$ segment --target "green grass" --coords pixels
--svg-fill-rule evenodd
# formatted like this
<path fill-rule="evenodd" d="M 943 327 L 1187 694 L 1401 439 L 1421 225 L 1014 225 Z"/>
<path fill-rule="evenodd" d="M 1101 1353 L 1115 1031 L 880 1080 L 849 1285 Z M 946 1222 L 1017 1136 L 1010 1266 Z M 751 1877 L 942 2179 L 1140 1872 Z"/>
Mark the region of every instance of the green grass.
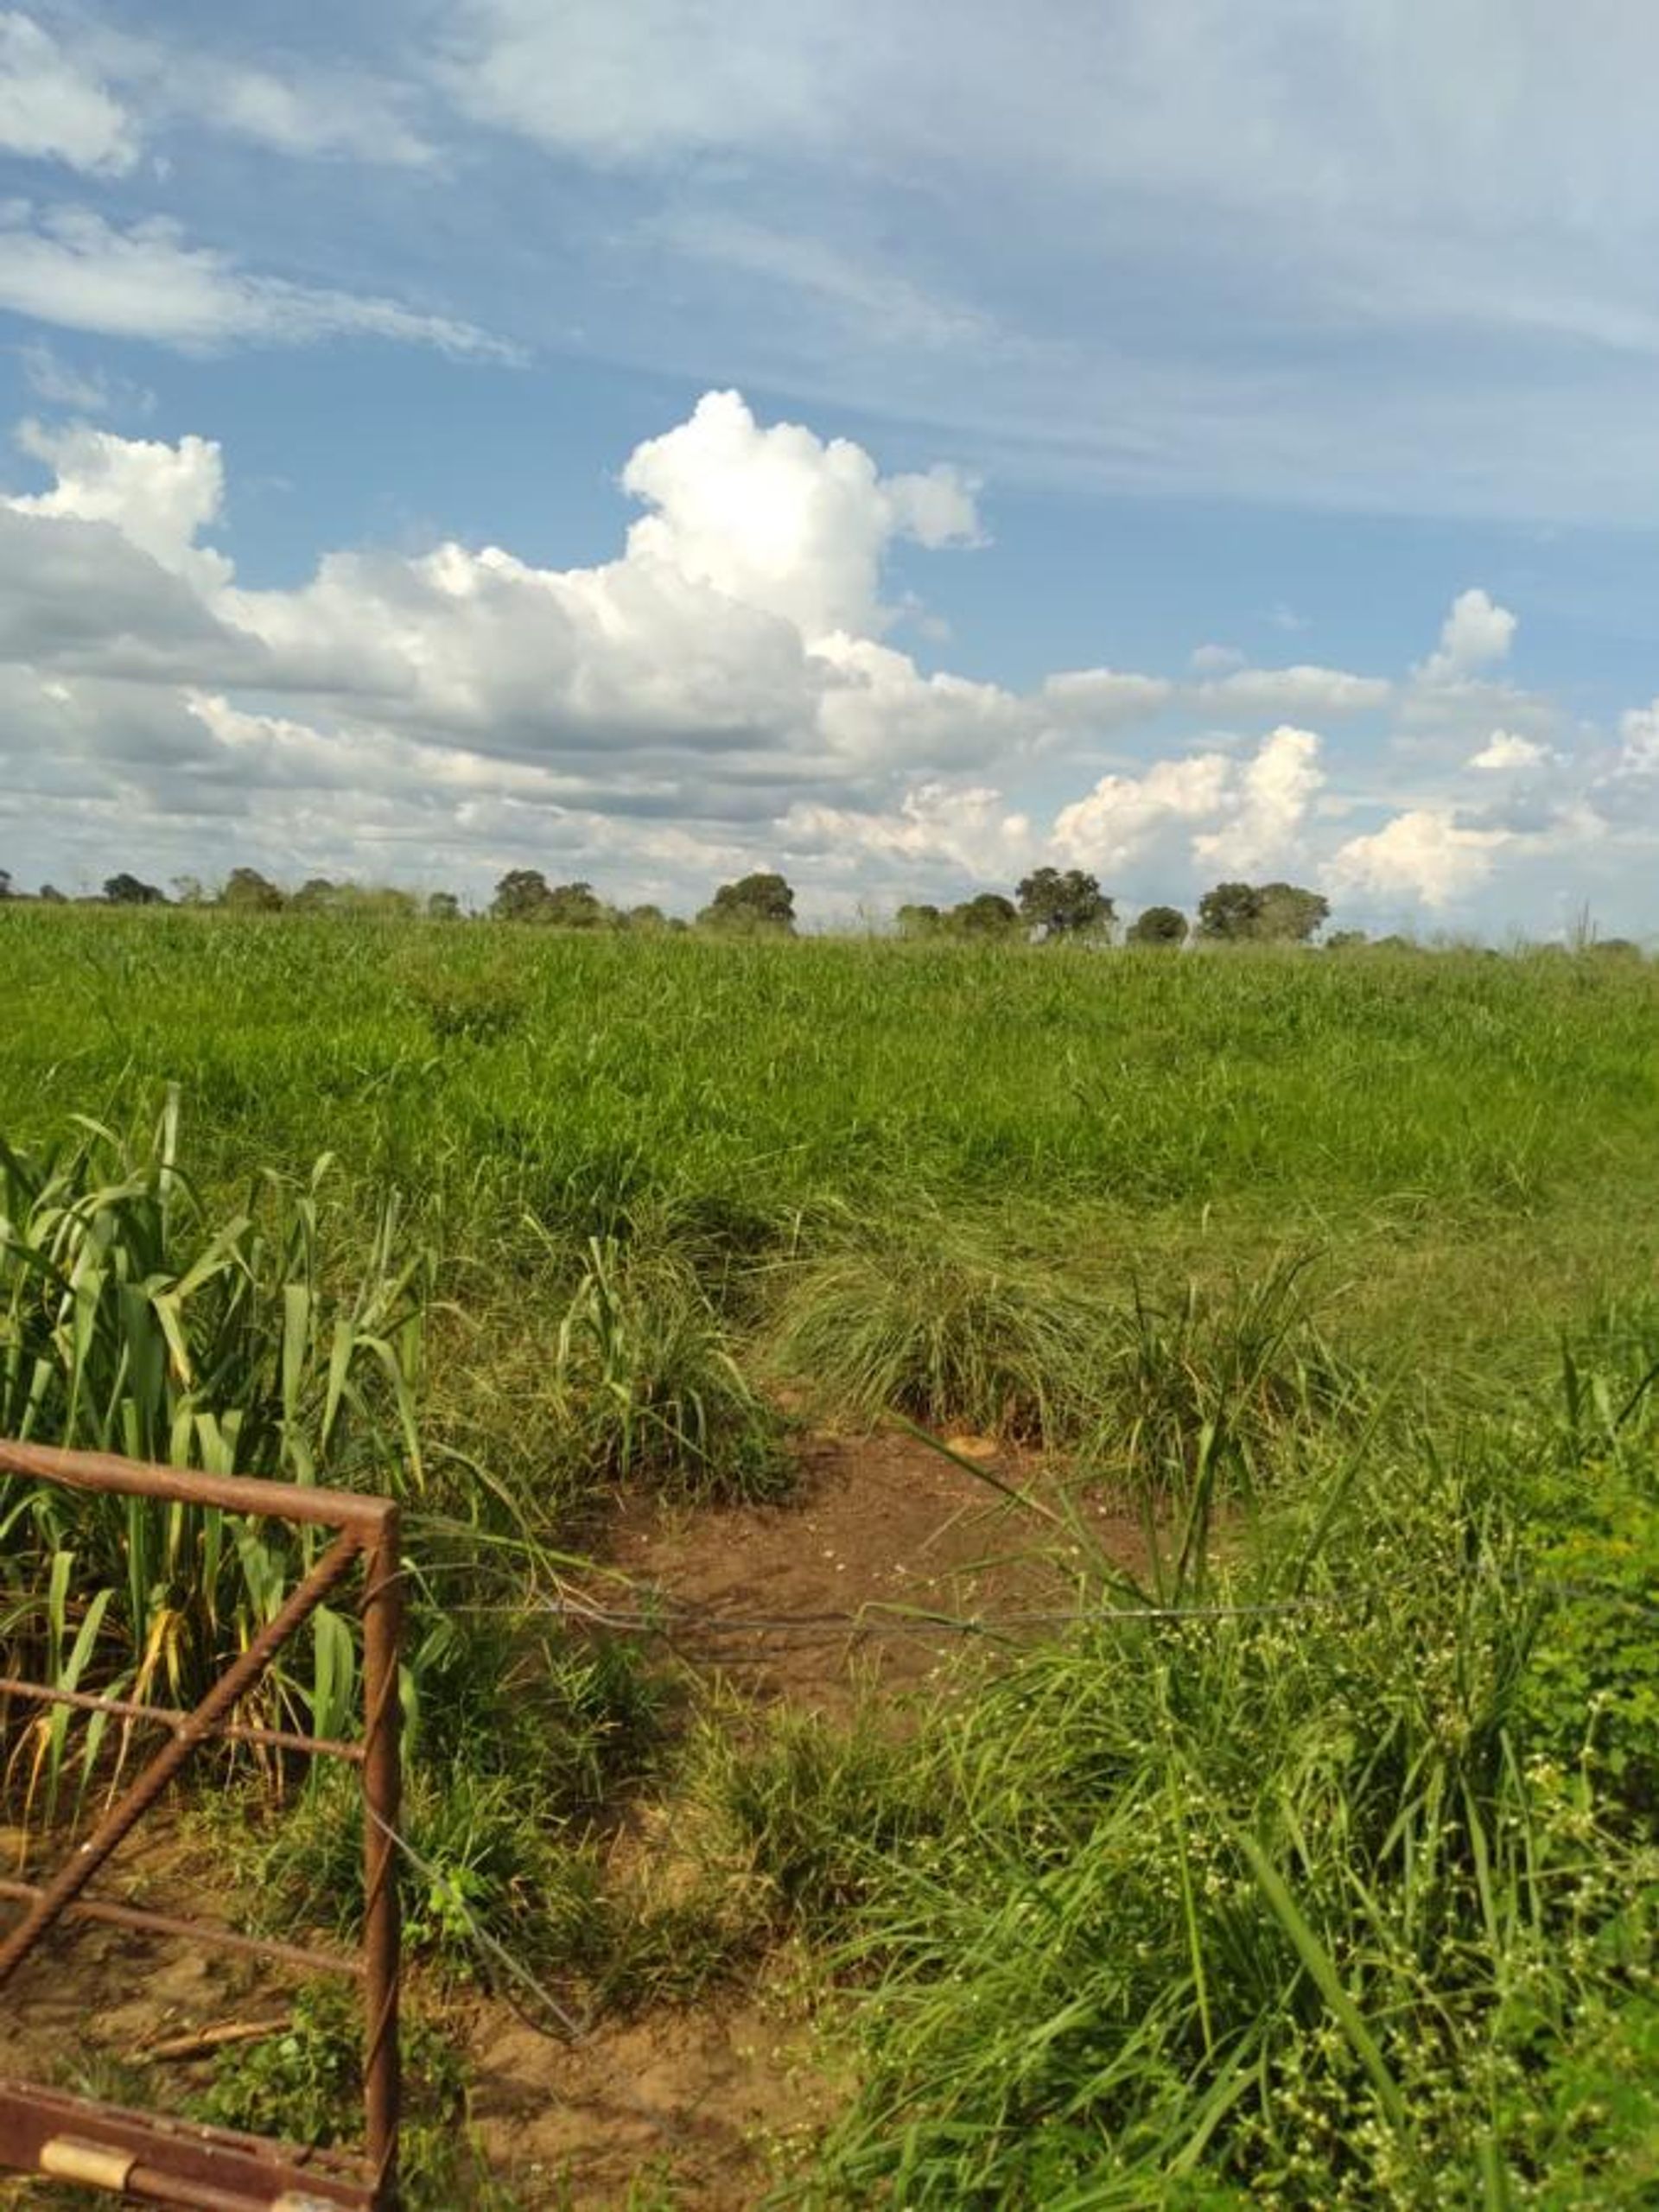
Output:
<path fill-rule="evenodd" d="M 1586 956 L 1225 954 L 1160 958 L 1015 948 L 566 937 L 542 931 L 0 907 L 0 1427 L 240 1470 L 393 1487 L 410 1508 L 410 1925 L 436 1977 L 495 1974 L 503 1942 L 586 2008 L 694 2002 L 778 1941 L 806 1945 L 842 1990 L 837 2030 L 861 2050 L 859 2093 L 798 2187 L 825 2205 L 1553 2207 L 1655 2201 L 1659 1681 L 1649 1656 L 1659 1546 L 1653 1239 L 1659 1214 L 1659 967 Z M 1160 1544 L 1139 1586 L 1084 1560 L 1078 1586 L 1204 1610 L 1182 1623 L 1122 1618 L 1002 1656 L 898 1732 L 879 1708 L 847 1731 L 795 1715 L 760 1732 L 717 1709 L 676 1750 L 674 1700 L 637 1656 L 570 1641 L 538 1610 L 619 1484 L 702 1503 L 785 1495 L 790 1464 L 784 1402 L 795 1418 L 974 1427 L 1047 1451 L 1144 1506 Z M 269 1613 L 299 1551 L 259 1553 L 213 1517 L 52 1503 L 21 1488 L 0 1500 L 0 1657 L 85 1687 L 196 1682 Z M 268 1925 L 353 1927 L 359 1873 L 349 1791 L 239 1764 L 220 1775 L 250 1903 Z M 73 1812 L 118 1748 L 107 1732 L 11 1719 L 1 1789 L 37 1821 Z M 339 1726 L 354 1683 L 350 1625 L 330 1613 L 273 1691 L 274 1711 Z M 611 1852 L 618 1805 L 643 1799 L 673 1847 L 663 1878 Z"/>

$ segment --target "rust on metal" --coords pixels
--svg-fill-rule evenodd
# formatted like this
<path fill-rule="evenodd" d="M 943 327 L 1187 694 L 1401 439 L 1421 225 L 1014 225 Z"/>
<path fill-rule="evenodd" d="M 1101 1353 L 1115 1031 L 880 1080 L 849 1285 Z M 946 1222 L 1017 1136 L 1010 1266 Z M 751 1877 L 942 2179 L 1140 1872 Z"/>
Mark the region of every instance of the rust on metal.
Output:
<path fill-rule="evenodd" d="M 11 1697 L 165 1726 L 176 1732 L 190 1716 L 183 1711 L 86 1693 L 69 1691 L 0 1675 L 0 1700 Z M 365 1756 L 362 1745 L 247 1724 L 223 1722 L 213 1730 L 215 1736 L 228 1740 L 361 1764 Z"/>
<path fill-rule="evenodd" d="M 223 1477 L 123 1459 L 114 1455 L 0 1441 L 0 1474 L 54 1483 L 68 1488 L 219 1509 L 231 1512 L 356 1532 L 366 1542 L 373 1541 L 397 1505 L 391 1500 L 324 1488 L 240 1477 Z"/>
<path fill-rule="evenodd" d="M 130 2112 L 28 2085 L 0 2082 L 0 2168 L 67 2175 L 137 2200 L 234 2212 L 327 2212 L 330 2207 L 395 2212 L 398 2195 L 400 1921 L 396 1873 L 401 1777 L 398 1661 L 404 1592 L 397 1503 L 307 1485 L 201 1474 L 97 1454 L 0 1441 L 0 1476 L 265 1517 L 338 1531 L 335 1541 L 194 1709 L 188 1713 L 0 1677 L 0 1699 L 19 1697 L 168 1727 L 172 1735 L 45 1885 L 0 1878 L 0 1898 L 29 1908 L 0 1947 L 0 1987 L 59 1922 L 96 1921 L 257 1956 L 304 1971 L 346 1972 L 364 1980 L 365 2158 L 295 2151 L 259 2138 L 188 2126 L 162 2114 Z M 221 1738 L 352 1762 L 362 1768 L 365 1814 L 365 1934 L 361 1960 L 253 1936 L 85 1894 L 88 1885 L 200 1748 Z M 278 1652 L 362 1558 L 364 1730 L 360 1746 L 238 1722 L 233 1709 L 259 1682 Z"/>
<path fill-rule="evenodd" d="M 361 2162 L 77 2098 L 35 2084 L 0 2083 L 0 2164 L 27 2173 L 44 2173 L 47 2146 L 69 2139 L 114 2158 L 131 2160 L 124 2185 L 127 2196 L 166 2204 L 215 2208 L 219 2212 L 268 2212 L 283 2201 L 363 2212 L 377 2212 L 370 2180 Z"/>
<path fill-rule="evenodd" d="M 367 1557 L 363 1604 L 365 1759 L 364 1778 L 365 1962 L 366 1973 L 365 2075 L 367 2152 L 376 2180 L 377 2202 L 397 2201 L 400 2090 L 398 2019 L 401 1929 L 396 1857 L 401 1775 L 399 1653 L 404 1594 L 397 1514 L 388 1515 Z"/>
<path fill-rule="evenodd" d="M 65 1909 L 63 1917 L 69 1922 L 81 1921 L 129 1929 L 137 1932 L 199 1941 L 226 1952 L 261 1958 L 304 1972 L 333 1974 L 362 1979 L 366 1969 L 360 1957 L 255 1936 L 207 1923 L 179 1917 L 111 1900 L 82 1897 Z M 35 1904 L 45 1892 L 37 1885 L 10 1878 L 0 1879 L 0 1901 Z"/>

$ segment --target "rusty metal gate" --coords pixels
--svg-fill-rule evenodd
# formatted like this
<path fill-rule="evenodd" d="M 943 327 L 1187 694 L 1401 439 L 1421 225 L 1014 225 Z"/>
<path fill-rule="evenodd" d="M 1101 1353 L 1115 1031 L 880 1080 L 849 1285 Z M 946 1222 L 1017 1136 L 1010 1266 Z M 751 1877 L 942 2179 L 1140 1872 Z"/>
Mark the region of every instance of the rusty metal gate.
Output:
<path fill-rule="evenodd" d="M 22 1907 L 22 1917 L 0 1941 L 0 2005 L 9 1979 L 60 1922 L 92 1921 L 268 1959 L 289 1967 L 352 1974 L 364 1985 L 365 2153 L 306 2151 L 0 2079 L 0 2167 L 66 2179 L 151 2202 L 239 2212 L 318 2212 L 335 2207 L 393 2212 L 397 2199 L 399 1923 L 396 1871 L 400 1783 L 398 1666 L 402 1599 L 397 1506 L 391 1500 L 284 1483 L 210 1476 L 111 1457 L 0 1442 L 0 1476 L 207 1508 L 334 1530 L 336 1539 L 193 1712 L 183 1712 L 0 1676 L 0 1695 L 164 1726 L 171 1737 L 43 1885 L 0 1879 L 0 1902 Z M 87 1893 L 95 1876 L 201 1746 L 218 1738 L 345 1761 L 360 1768 L 364 1797 L 365 1918 L 361 1955 L 305 1948 L 138 1908 Z M 360 1742 L 333 1741 L 237 1722 L 234 1708 L 260 1681 L 276 1654 L 361 1561 L 364 1722 Z"/>

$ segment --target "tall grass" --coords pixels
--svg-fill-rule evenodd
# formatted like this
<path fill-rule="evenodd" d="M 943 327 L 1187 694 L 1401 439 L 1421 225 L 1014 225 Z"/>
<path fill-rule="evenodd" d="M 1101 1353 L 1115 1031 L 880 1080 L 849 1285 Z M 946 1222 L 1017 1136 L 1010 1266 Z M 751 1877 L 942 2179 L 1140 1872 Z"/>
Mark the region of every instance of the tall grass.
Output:
<path fill-rule="evenodd" d="M 386 1176 L 467 1221 L 508 1224 L 527 1209 L 588 1235 L 613 1228 L 615 1209 L 652 1192 L 779 1215 L 831 1193 L 861 1202 L 917 1192 L 996 1205 L 1234 1205 L 1278 1213 L 1284 1233 L 1360 1198 L 1478 1216 L 1549 1204 L 1564 1182 L 1645 1171 L 1643 1135 L 1655 1095 L 1654 968 L 1586 959 L 1539 963 L 1463 955 L 1357 961 L 1245 955 L 1163 961 L 822 941 L 780 944 L 554 937 L 500 926 L 402 931 L 332 919 L 268 925 L 181 913 L 92 914 L 16 906 L 0 915 L 11 1008 L 0 1052 L 11 1134 L 37 1141 L 127 1075 L 181 1082 L 213 1166 L 239 1179 L 250 1157 L 302 1174 L 316 1154 L 318 1128 L 360 1174 Z"/>
<path fill-rule="evenodd" d="M 179 1102 L 172 1094 L 151 1136 L 131 1142 L 91 1122 L 60 1146 L 34 1155 L 0 1140 L 0 1433 L 211 1471 L 373 1485 L 418 1497 L 424 1479 L 416 1409 L 429 1268 L 424 1255 L 404 1250 L 395 1205 L 386 1203 L 345 1274 L 324 1229 L 325 1159 L 297 1185 L 273 1174 L 258 1178 L 244 1210 L 216 1221 L 204 1209 L 181 1160 Z M 124 1497 L 0 1480 L 0 1656 L 9 1671 L 79 1688 L 191 1703 L 274 1614 L 318 1547 L 315 1533 L 227 1516 L 215 1508 Z M 314 1617 L 305 1659 L 280 1658 L 263 1692 L 269 1707 L 325 1735 L 347 1726 L 357 1689 L 353 1641 L 343 1617 L 327 1605 Z M 53 1815 L 70 1738 L 69 1713 L 58 1707 L 34 1727 L 30 1769 Z M 105 1746 L 101 1717 L 80 1738 L 83 1779 Z"/>
<path fill-rule="evenodd" d="M 1658 2034 L 1653 1669 L 1640 1629 L 1609 1633 L 1659 1561 L 1649 1414 L 1619 1470 L 1600 1407 L 1625 1408 L 1648 1360 L 1605 1363 L 1606 1331 L 1574 1354 L 1564 1422 L 1535 1408 L 1452 1441 L 1409 1432 L 1332 1452 L 1262 1520 L 1248 1548 L 1191 1547 L 1159 1618 L 1132 1607 L 1022 1655 L 906 1738 L 790 1720 L 747 1757 L 728 1751 L 704 1764 L 702 1786 L 743 1872 L 833 1948 L 855 1996 L 859 2093 L 795 2193 L 814 2202 L 1036 2208 L 1231 2204 L 1412 2208 L 1649 2202 L 1659 2179 L 1659 2090 L 1643 2069 Z M 1613 1541 L 1568 1551 L 1585 1582 L 1560 1580 L 1561 1541 L 1606 1529 Z"/>

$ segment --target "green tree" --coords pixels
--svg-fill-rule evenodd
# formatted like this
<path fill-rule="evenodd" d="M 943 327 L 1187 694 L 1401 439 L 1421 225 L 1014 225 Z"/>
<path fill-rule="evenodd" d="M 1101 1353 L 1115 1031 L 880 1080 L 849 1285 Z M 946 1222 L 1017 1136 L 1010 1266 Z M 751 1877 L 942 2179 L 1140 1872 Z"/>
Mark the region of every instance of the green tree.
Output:
<path fill-rule="evenodd" d="M 899 935 L 906 938 L 922 938 L 938 936 L 945 919 L 938 906 L 928 903 L 906 903 L 898 907 L 895 918 Z"/>
<path fill-rule="evenodd" d="M 1256 887 L 1236 880 L 1219 884 L 1199 900 L 1199 935 L 1214 941 L 1236 942 L 1305 943 L 1311 939 L 1329 917 L 1329 902 L 1319 893 L 1279 880 Z"/>
<path fill-rule="evenodd" d="M 308 912 L 329 911 L 341 903 L 342 889 L 328 879 L 315 877 L 307 880 L 288 902 L 294 911 Z"/>
<path fill-rule="evenodd" d="M 1329 902 L 1322 894 L 1280 880 L 1255 887 L 1258 910 L 1251 933 L 1259 942 L 1305 943 L 1311 941 L 1330 916 Z"/>
<path fill-rule="evenodd" d="M 569 929 L 593 929 L 603 926 L 611 918 L 611 911 L 586 880 L 579 880 L 552 887 L 547 893 L 545 911 L 540 918 L 551 925 Z"/>
<path fill-rule="evenodd" d="M 1221 883 L 1200 898 L 1198 904 L 1198 934 L 1206 939 L 1230 942 L 1242 942 L 1250 938 L 1260 908 L 1259 895 L 1252 886 L 1239 880 Z"/>
<path fill-rule="evenodd" d="M 124 871 L 106 880 L 103 887 L 103 896 L 109 904 L 149 906 L 167 903 L 164 893 L 156 887 L 143 880 L 131 873 Z"/>
<path fill-rule="evenodd" d="M 1020 920 L 1029 928 L 1040 930 L 1046 941 L 1060 938 L 1104 934 L 1109 931 L 1115 913 L 1113 900 L 1101 892 L 1096 878 L 1076 868 L 1064 872 L 1045 866 L 1021 880 L 1016 889 Z"/>
<path fill-rule="evenodd" d="M 1184 912 L 1167 905 L 1155 905 L 1142 910 L 1127 933 L 1128 942 L 1135 945 L 1175 949 L 1184 944 L 1189 933 L 1189 925 Z"/>
<path fill-rule="evenodd" d="M 460 900 L 454 893 L 446 891 L 435 891 L 429 894 L 425 903 L 425 914 L 429 920 L 442 922 L 458 921 L 462 918 Z"/>
<path fill-rule="evenodd" d="M 1365 931 L 1357 928 L 1335 931 L 1325 941 L 1325 950 L 1340 952 L 1357 950 L 1365 948 L 1370 941 Z"/>
<path fill-rule="evenodd" d="M 985 938 L 1007 938 L 1019 928 L 1020 918 L 1014 905 L 1001 893 L 983 893 L 951 908 L 945 918 L 945 927 L 953 935 Z"/>
<path fill-rule="evenodd" d="M 544 875 L 537 869 L 520 868 L 509 871 L 498 882 L 490 910 L 492 918 L 523 922 L 544 921 L 550 893 Z"/>
<path fill-rule="evenodd" d="M 630 907 L 623 917 L 623 925 L 628 931 L 648 934 L 665 931 L 670 927 L 669 919 L 661 907 L 654 903 L 645 902 Z"/>
<path fill-rule="evenodd" d="M 698 914 L 699 925 L 734 933 L 766 932 L 792 933 L 794 926 L 794 893 L 784 877 L 775 873 L 758 872 L 718 887 L 711 903 Z"/>
<path fill-rule="evenodd" d="M 247 867 L 239 867 L 232 870 L 219 893 L 219 904 L 229 910 L 244 912 L 274 912 L 281 910 L 285 903 L 282 891 L 257 870 Z"/>

